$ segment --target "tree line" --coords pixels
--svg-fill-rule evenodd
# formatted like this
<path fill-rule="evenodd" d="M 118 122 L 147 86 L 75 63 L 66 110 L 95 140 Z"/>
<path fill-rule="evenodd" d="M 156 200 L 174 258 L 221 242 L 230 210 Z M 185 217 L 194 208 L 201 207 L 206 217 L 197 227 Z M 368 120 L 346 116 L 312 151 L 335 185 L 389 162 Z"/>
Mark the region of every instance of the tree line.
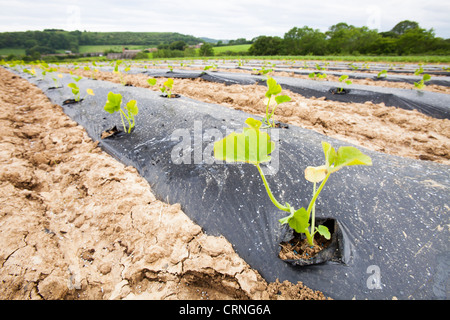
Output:
<path fill-rule="evenodd" d="M 192 36 L 169 32 L 96 32 L 66 31 L 58 29 L 46 29 L 42 31 L 8 32 L 0 33 L 0 48 L 19 48 L 26 49 L 27 55 L 31 55 L 34 51 L 41 54 L 54 53 L 58 50 L 68 50 L 75 53 L 79 52 L 79 45 L 143 45 L 151 47 L 156 46 L 164 42 L 173 43 L 171 42 L 182 41 L 188 44 L 196 44 L 203 41 L 200 39 Z"/>
<path fill-rule="evenodd" d="M 325 32 L 305 26 L 301 28 L 295 27 L 288 31 L 283 38 L 275 36 L 260 36 L 253 39 L 253 43 L 249 49 L 249 54 L 258 56 L 271 55 L 364 55 L 372 54 L 377 55 L 393 55 L 428 54 L 445 55 L 450 53 L 450 39 L 436 38 L 433 29 L 427 30 L 420 27 L 418 23 L 414 21 L 405 20 L 400 22 L 387 32 L 380 32 L 364 27 L 356 27 L 343 22 L 332 26 Z"/>

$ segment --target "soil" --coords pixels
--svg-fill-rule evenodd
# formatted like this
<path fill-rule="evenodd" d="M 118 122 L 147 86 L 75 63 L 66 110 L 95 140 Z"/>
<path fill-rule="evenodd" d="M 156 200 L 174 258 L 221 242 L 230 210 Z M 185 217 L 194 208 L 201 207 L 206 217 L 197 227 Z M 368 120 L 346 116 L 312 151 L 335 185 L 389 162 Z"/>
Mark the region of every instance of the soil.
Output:
<path fill-rule="evenodd" d="M 372 150 L 398 156 L 441 163 L 450 165 L 450 119 L 437 119 L 423 114 L 417 111 L 385 106 L 384 103 L 376 104 L 371 102 L 359 103 L 347 103 L 327 100 L 323 97 L 308 98 L 288 90 L 283 90 L 282 94 L 287 94 L 293 99 L 289 102 L 279 105 L 274 116 L 275 120 L 290 125 L 294 125 L 313 130 L 322 134 Z M 220 104 L 252 114 L 265 117 L 265 109 L 264 98 L 267 87 L 259 85 L 227 85 L 219 83 L 210 82 L 200 79 L 175 79 L 173 89 L 177 94 L 194 99 L 211 103 Z M 159 86 L 164 82 L 165 78 L 157 78 L 157 85 L 150 87 L 147 82 L 148 76 L 141 74 L 132 75 L 127 73 L 123 78 L 131 85 L 157 91 Z M 119 75 L 108 72 L 99 72 L 95 74 L 98 79 L 120 83 Z M 86 77 L 91 77 L 91 72 L 79 69 L 75 70 L 60 68 L 60 72 L 69 72 Z"/>
<path fill-rule="evenodd" d="M 297 234 L 291 241 L 287 242 L 283 242 L 280 244 L 281 248 L 279 256 L 283 261 L 288 259 L 295 260 L 300 259 L 307 260 L 311 258 L 327 247 L 332 240 L 328 240 L 321 236 L 315 236 L 313 241 L 313 245 L 310 245 L 306 239 L 303 239 Z"/>
<path fill-rule="evenodd" d="M 88 136 L 85 130 L 65 114 L 60 106 L 53 104 L 36 86 L 0 67 L 0 103 L 2 110 L 0 117 L 0 208 L 0 300 L 27 299 L 99 299 L 311 299 L 315 300 L 328 299 L 324 294 L 306 287 L 301 283 L 278 282 L 268 283 L 234 252 L 231 244 L 224 238 L 207 235 L 185 215 L 178 204 L 169 204 L 156 199 L 149 185 L 137 172 L 135 168 L 123 165 L 104 152 Z"/>

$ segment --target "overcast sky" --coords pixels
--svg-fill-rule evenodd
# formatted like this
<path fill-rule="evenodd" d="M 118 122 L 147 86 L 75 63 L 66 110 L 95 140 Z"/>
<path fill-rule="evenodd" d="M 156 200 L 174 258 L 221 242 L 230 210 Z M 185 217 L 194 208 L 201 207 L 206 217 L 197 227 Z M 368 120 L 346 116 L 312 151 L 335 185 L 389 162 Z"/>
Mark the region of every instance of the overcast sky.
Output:
<path fill-rule="evenodd" d="M 94 31 L 137 31 L 160 32 L 177 32 L 198 37 L 208 37 L 216 39 L 232 39 L 243 38 L 250 39 L 262 35 L 283 37 L 291 28 L 307 26 L 325 31 L 334 24 L 344 22 L 360 27 L 364 26 L 381 31 L 388 31 L 397 23 L 403 20 L 416 20 L 423 29 L 434 28 L 437 37 L 450 38 L 450 0 L 406 0 L 402 1 L 388 0 L 368 1 L 346 0 L 311 0 L 305 1 L 283 0 L 228 0 L 224 1 L 190 0 L 124 0 L 120 1 L 52 0 L 37 1 L 25 0 L 0 0 L 0 32 L 11 31 L 42 30 L 48 28 L 55 28 L 67 30 Z"/>

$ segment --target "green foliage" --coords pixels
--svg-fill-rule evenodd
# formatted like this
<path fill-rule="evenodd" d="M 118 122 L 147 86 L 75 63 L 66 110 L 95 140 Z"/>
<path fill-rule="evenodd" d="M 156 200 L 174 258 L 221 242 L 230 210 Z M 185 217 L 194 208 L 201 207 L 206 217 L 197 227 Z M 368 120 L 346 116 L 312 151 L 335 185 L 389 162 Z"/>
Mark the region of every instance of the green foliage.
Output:
<path fill-rule="evenodd" d="M 104 110 L 112 114 L 116 112 L 120 113 L 122 123 L 124 130 L 124 132 L 131 133 L 132 128 L 134 128 L 135 124 L 135 117 L 138 113 L 137 100 L 130 100 L 126 105 L 123 110 L 121 106 L 122 102 L 122 95 L 113 93 L 114 92 L 109 92 L 107 97 L 107 101 L 104 107 Z M 128 130 L 124 121 L 124 117 L 128 123 Z"/>
<path fill-rule="evenodd" d="M 295 27 L 285 33 L 284 38 L 263 36 L 255 38 L 248 51 L 250 55 L 266 56 L 285 55 L 324 55 L 328 54 L 341 55 L 375 54 L 392 55 L 427 54 L 434 52 L 443 55 L 450 53 L 450 44 L 448 39 L 436 38 L 433 31 L 420 28 L 417 22 L 405 20 L 399 23 L 389 32 L 379 32 L 365 27 L 356 27 L 343 22 L 333 25 L 324 33 L 317 29 L 313 29 L 306 26 L 299 28 Z"/>
<path fill-rule="evenodd" d="M 385 77 L 386 79 L 387 75 L 387 70 L 383 70 L 381 71 L 377 74 L 377 78 Z"/>
<path fill-rule="evenodd" d="M 346 83 L 344 84 L 348 85 L 352 84 L 352 81 L 347 79 L 350 77 L 347 75 L 343 75 L 339 78 L 339 82 L 342 83 Z M 338 91 L 341 92 L 344 90 L 343 86 L 339 87 Z"/>
<path fill-rule="evenodd" d="M 216 159 L 223 160 L 230 162 L 241 162 L 253 164 L 257 167 L 269 197 L 274 205 L 281 210 L 289 213 L 289 215 L 279 220 L 280 224 L 287 224 L 298 233 L 304 233 L 310 245 L 313 245 L 314 234 L 318 233 L 328 239 L 331 237 L 328 227 L 322 226 L 315 227 L 315 203 L 326 182 L 332 173 L 336 172 L 347 166 L 362 165 L 372 165 L 372 161 L 370 157 L 364 154 L 354 147 L 342 147 L 336 152 L 334 148 L 326 142 L 322 142 L 322 146 L 325 158 L 325 164 L 318 167 L 307 167 L 305 171 L 305 177 L 308 181 L 313 182 L 313 196 L 307 208 L 302 207 L 296 211 L 291 205 L 287 203 L 283 205 L 275 199 L 272 193 L 262 170 L 260 164 L 271 160 L 270 153 L 275 150 L 275 145 L 268 133 L 260 130 L 262 123 L 252 118 L 248 118 L 245 122 L 249 128 L 244 128 L 242 133 L 233 132 L 223 139 L 214 144 L 214 156 Z M 268 93 L 273 95 L 279 93 L 279 88 L 274 84 Z M 316 190 L 316 183 L 321 182 L 320 186 Z"/>
<path fill-rule="evenodd" d="M 161 92 L 167 96 L 167 98 L 171 98 L 172 97 L 172 93 L 174 81 L 172 78 L 168 78 L 159 89 L 160 89 Z M 157 80 L 153 78 L 150 78 L 146 80 L 150 86 L 152 86 L 156 85 L 157 81 Z"/>
<path fill-rule="evenodd" d="M 274 55 L 279 55 L 283 53 L 283 39 L 279 37 L 260 36 L 255 39 L 253 43 L 248 50 L 249 55 L 265 56 Z"/>
<path fill-rule="evenodd" d="M 205 43 L 200 47 L 199 52 L 199 56 L 205 57 L 206 56 L 214 56 L 214 50 L 211 44 L 207 43 Z"/>
<path fill-rule="evenodd" d="M 75 83 L 69 83 L 67 86 L 71 89 L 74 96 L 74 100 L 78 102 L 81 101 L 80 90 L 77 84 Z M 87 89 L 86 91 L 87 95 L 94 95 L 93 90 L 91 89 Z"/>
<path fill-rule="evenodd" d="M 266 106 L 266 116 L 263 120 L 264 124 L 270 127 L 273 127 L 273 123 L 271 121 L 272 116 L 273 116 L 276 109 L 281 103 L 288 102 L 292 99 L 286 95 L 280 95 L 282 89 L 280 85 L 273 78 L 269 77 L 266 81 L 267 87 L 268 88 L 265 94 L 267 99 Z M 271 105 L 272 99 L 274 97 L 275 105 L 273 107 L 271 112 L 269 114 L 269 109 Z"/>

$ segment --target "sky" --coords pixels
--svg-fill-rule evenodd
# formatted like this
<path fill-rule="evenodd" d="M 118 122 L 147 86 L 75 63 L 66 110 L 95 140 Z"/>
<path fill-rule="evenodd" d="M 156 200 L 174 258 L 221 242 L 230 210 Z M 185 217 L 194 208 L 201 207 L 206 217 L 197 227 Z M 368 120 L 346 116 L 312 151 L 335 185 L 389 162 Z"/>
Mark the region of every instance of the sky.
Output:
<path fill-rule="evenodd" d="M 224 1 L 202 0 L 122 0 L 102 1 L 70 0 L 45 0 L 41 1 L 21 0 L 0 0 L 0 32 L 15 31 L 40 30 L 54 28 L 67 30 L 94 31 L 132 31 L 155 32 L 174 32 L 201 37 L 226 40 L 244 38 L 249 40 L 262 35 L 283 37 L 291 28 L 306 26 L 326 32 L 331 25 L 343 22 L 359 27 L 365 26 L 380 31 L 387 31 L 403 20 L 417 21 L 421 27 L 427 29 L 433 28 L 437 37 L 450 38 L 450 0 L 408 0 L 402 1 L 388 0 L 368 1 L 346 0 L 319 0 L 311 1 L 277 0 L 228 0 Z"/>

